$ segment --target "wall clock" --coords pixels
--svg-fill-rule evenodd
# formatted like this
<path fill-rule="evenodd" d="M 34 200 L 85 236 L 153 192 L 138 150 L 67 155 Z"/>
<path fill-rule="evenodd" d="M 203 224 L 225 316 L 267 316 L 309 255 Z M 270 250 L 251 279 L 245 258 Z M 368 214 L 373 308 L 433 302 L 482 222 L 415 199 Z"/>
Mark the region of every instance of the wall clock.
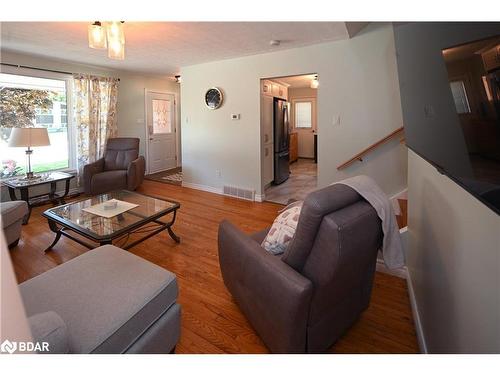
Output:
<path fill-rule="evenodd" d="M 223 95 L 222 91 L 218 88 L 217 87 L 213 87 L 213 88 L 208 89 L 205 95 L 205 103 L 209 109 L 217 109 L 222 105 L 223 101 Z"/>

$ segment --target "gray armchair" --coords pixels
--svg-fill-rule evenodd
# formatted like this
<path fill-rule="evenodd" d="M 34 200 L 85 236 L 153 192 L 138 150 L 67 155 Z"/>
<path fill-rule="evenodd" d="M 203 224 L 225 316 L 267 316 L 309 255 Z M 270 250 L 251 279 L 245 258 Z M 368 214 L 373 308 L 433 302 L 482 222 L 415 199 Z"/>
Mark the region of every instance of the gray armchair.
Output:
<path fill-rule="evenodd" d="M 0 202 L 0 207 L 2 222 L 2 228 L 9 248 L 13 248 L 18 244 L 21 233 L 23 219 L 28 213 L 28 204 L 24 201 L 7 201 L 5 202 Z"/>
<path fill-rule="evenodd" d="M 219 261 L 224 282 L 234 299 L 269 349 L 276 353 L 324 352 L 339 339 L 369 305 L 378 251 L 381 245 L 383 236 L 380 221 L 375 210 L 356 192 L 346 185 L 332 185 L 309 194 L 304 202 L 295 235 L 288 249 L 281 257 L 272 255 L 263 249 L 260 245 L 268 229 L 250 236 L 246 235 L 227 221 L 221 223 L 219 229 Z"/>
<path fill-rule="evenodd" d="M 111 138 L 107 141 L 106 150 L 104 157 L 96 161 L 85 166 L 83 171 L 84 187 L 85 194 L 90 195 L 95 195 L 119 189 L 134 190 L 141 184 L 144 178 L 145 170 L 145 160 L 143 156 L 139 156 L 139 138 Z"/>

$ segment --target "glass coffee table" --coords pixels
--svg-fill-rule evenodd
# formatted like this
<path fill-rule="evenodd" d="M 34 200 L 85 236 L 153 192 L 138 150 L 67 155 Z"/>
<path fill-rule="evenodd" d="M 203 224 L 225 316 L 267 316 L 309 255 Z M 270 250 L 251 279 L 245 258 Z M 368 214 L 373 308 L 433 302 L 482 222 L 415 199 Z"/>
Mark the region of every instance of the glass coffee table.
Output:
<path fill-rule="evenodd" d="M 45 251 L 51 250 L 63 235 L 90 249 L 107 244 L 113 244 L 113 241 L 119 242 L 125 240 L 123 244 L 115 244 L 124 249 L 128 249 L 147 239 L 163 231 L 167 231 L 171 238 L 176 242 L 180 243 L 180 238 L 173 232 L 172 227 L 175 222 L 177 210 L 181 207 L 178 202 L 156 198 L 125 190 L 119 190 L 63 205 L 46 210 L 42 215 L 48 219 L 49 228 L 54 232 L 56 236 L 53 242 Z M 108 218 L 84 211 L 84 209 L 111 200 L 115 199 L 138 205 L 136 207 L 112 217 Z M 129 242 L 130 235 L 145 234 L 139 238 Z M 75 233 L 97 244 L 91 244 L 73 234 Z M 169 221 L 163 221 L 159 218 L 168 215 L 172 216 Z"/>

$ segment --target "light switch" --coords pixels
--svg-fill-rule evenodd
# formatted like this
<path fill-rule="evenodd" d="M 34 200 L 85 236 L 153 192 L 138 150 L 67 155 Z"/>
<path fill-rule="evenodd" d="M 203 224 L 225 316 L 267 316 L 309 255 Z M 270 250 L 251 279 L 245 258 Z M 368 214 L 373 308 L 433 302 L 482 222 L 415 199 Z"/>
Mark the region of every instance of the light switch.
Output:
<path fill-rule="evenodd" d="M 231 119 L 234 120 L 239 120 L 240 118 L 240 114 L 231 114 Z"/>
<path fill-rule="evenodd" d="M 333 120 L 332 125 L 335 127 L 340 126 L 340 116 L 339 114 L 335 114 L 333 117 Z"/>
<path fill-rule="evenodd" d="M 432 105 L 430 104 L 426 104 L 424 107 L 424 113 L 426 118 L 431 118 L 435 117 L 435 111 Z"/>

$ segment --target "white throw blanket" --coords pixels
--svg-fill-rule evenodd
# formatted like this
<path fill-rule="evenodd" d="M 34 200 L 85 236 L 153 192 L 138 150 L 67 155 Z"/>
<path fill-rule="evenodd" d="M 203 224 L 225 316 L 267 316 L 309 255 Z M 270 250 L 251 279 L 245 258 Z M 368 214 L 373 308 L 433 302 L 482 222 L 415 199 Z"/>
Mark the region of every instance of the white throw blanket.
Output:
<path fill-rule="evenodd" d="M 343 184 L 348 186 L 355 190 L 373 206 L 382 222 L 382 228 L 384 236 L 383 241 L 382 252 L 385 265 L 391 269 L 399 268 L 405 265 L 404 255 L 398 226 L 392 205 L 389 199 L 372 178 L 364 175 L 360 175 L 334 183 L 335 184 Z"/>

